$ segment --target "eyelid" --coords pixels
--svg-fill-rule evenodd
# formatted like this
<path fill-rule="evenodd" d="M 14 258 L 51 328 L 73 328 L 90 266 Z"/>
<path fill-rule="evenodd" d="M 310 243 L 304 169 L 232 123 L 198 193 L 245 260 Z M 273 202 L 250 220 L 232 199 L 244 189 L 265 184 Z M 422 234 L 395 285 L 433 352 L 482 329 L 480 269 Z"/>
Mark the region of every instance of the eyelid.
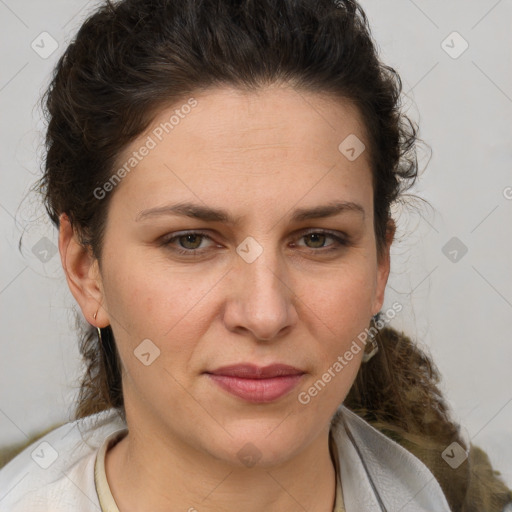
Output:
<path fill-rule="evenodd" d="M 296 232 L 301 235 L 299 238 L 308 234 L 315 233 L 325 234 L 331 236 L 340 238 L 348 241 L 349 237 L 345 232 L 326 229 L 324 228 L 305 228 Z"/>
<path fill-rule="evenodd" d="M 350 245 L 351 237 L 344 232 L 334 231 L 322 228 L 304 228 L 293 233 L 294 239 L 301 239 L 309 234 L 321 234 L 330 237 L 334 239 L 334 243 L 317 249 L 313 248 L 305 248 L 314 253 L 326 253 L 330 251 L 334 251 Z M 196 249 L 185 249 L 178 247 L 172 248 L 170 243 L 181 237 L 191 234 L 203 237 L 215 243 L 212 237 L 208 232 L 198 229 L 192 229 L 190 230 L 184 230 L 171 233 L 160 238 L 160 245 L 168 248 L 179 254 L 188 255 L 196 255 L 207 251 L 208 248 Z"/>
<path fill-rule="evenodd" d="M 213 242 L 213 237 L 205 231 L 192 229 L 188 230 L 179 231 L 167 234 L 162 237 L 160 237 L 159 241 L 162 246 L 170 245 L 171 242 L 181 237 L 191 234 L 201 236 Z M 195 250 L 189 250 L 187 252 L 192 252 Z M 199 249 L 195 251 L 200 251 Z"/>

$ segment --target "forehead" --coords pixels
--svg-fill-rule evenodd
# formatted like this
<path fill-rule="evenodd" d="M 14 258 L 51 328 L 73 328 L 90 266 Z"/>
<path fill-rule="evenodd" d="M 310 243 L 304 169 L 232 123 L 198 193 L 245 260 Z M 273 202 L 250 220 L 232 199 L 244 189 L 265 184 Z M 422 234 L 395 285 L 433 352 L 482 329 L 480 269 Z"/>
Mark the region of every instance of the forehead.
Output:
<path fill-rule="evenodd" d="M 358 110 L 349 100 L 299 90 L 283 85 L 276 85 L 255 91 L 244 91 L 229 87 L 208 89 L 193 95 L 195 106 L 190 109 L 190 97 L 167 108 L 163 107 L 157 114 L 147 134 L 153 133 L 159 141 L 172 133 L 177 144 L 185 137 L 190 145 L 197 144 L 199 149 L 235 152 L 240 149 L 247 150 L 261 150 L 263 143 L 268 150 L 273 146 L 277 147 L 293 146 L 296 151 L 303 147 L 304 152 L 312 156 L 320 156 L 328 146 L 336 150 L 339 144 L 349 135 L 355 135 L 362 140 L 366 139 L 365 128 Z"/>
<path fill-rule="evenodd" d="M 347 140 L 356 140 L 367 146 L 364 128 L 358 111 L 350 102 L 340 99 L 285 87 L 273 87 L 254 92 L 247 92 L 229 88 L 212 89 L 199 92 L 172 105 L 160 109 L 148 129 L 127 147 L 118 162 L 118 166 L 151 140 L 151 148 L 126 177 L 116 193 L 125 188 L 132 201 L 147 207 L 166 202 L 168 198 L 180 200 L 213 196 L 219 197 L 224 208 L 227 193 L 232 201 L 241 201 L 247 204 L 256 197 L 265 202 L 273 202 L 277 197 L 296 202 L 306 194 L 330 194 L 330 199 L 354 199 L 346 196 L 371 187 L 368 151 L 364 150 L 355 160 L 349 160 L 339 147 Z"/>

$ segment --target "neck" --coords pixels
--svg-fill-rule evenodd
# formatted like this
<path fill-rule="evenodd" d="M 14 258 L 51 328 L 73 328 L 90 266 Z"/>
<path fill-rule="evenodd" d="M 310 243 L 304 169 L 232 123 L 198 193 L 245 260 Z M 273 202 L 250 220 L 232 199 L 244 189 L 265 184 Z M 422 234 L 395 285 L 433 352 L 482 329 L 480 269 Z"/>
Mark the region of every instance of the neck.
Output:
<path fill-rule="evenodd" d="M 170 436 L 151 436 L 151 444 L 137 434 L 141 431 L 133 429 L 107 453 L 105 459 L 105 469 L 110 488 L 120 512 L 137 511 L 167 512 L 177 510 L 192 512 L 232 512 L 242 510 L 249 512 L 295 512 L 300 509 L 312 512 L 333 512 L 336 486 L 334 465 L 329 450 L 329 430 L 322 430 L 319 436 L 300 453 L 290 459 L 271 467 L 241 467 L 212 457 L 189 446 L 177 442 Z"/>

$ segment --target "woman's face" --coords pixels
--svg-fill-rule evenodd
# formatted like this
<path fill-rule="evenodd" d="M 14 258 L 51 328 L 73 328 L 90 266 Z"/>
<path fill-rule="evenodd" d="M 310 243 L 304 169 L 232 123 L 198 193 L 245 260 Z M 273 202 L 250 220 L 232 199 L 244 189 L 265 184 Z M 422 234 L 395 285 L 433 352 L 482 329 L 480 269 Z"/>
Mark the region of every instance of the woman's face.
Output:
<path fill-rule="evenodd" d="M 373 222 L 373 193 L 368 151 L 361 150 L 366 138 L 357 112 L 346 103 L 282 87 L 249 94 L 226 88 L 210 90 L 161 112 L 146 133 L 131 144 L 121 156 L 115 171 L 126 164 L 121 182 L 113 188 L 106 226 L 99 283 L 102 294 L 101 317 L 111 324 L 123 365 L 123 387 L 127 417 L 135 428 L 238 465 L 246 463 L 245 454 L 271 466 L 298 453 L 328 430 L 330 419 L 347 395 L 361 364 L 362 349 L 337 372 L 333 369 L 381 307 L 389 268 L 387 261 L 377 262 Z M 213 377 L 210 373 L 227 366 L 244 364 L 262 367 L 279 363 L 296 368 L 300 375 L 254 381 L 235 376 Z M 320 215 L 323 208 L 344 202 L 352 204 L 331 215 Z M 307 391 L 322 379 L 316 393 Z M 304 214 L 317 211 L 319 216 Z"/>

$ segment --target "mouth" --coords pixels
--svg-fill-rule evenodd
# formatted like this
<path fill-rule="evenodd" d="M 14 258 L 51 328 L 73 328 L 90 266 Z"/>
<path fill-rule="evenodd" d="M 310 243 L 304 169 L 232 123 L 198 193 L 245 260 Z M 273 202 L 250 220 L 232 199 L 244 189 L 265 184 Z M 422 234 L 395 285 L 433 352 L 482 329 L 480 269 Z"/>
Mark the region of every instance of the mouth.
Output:
<path fill-rule="evenodd" d="M 219 386 L 223 390 L 248 402 L 257 403 L 267 403 L 275 401 L 286 395 L 294 388 L 298 385 L 305 372 L 292 366 L 281 364 L 275 364 L 264 367 L 260 367 L 250 364 L 241 364 L 219 368 L 213 371 L 205 372 L 212 382 Z"/>

